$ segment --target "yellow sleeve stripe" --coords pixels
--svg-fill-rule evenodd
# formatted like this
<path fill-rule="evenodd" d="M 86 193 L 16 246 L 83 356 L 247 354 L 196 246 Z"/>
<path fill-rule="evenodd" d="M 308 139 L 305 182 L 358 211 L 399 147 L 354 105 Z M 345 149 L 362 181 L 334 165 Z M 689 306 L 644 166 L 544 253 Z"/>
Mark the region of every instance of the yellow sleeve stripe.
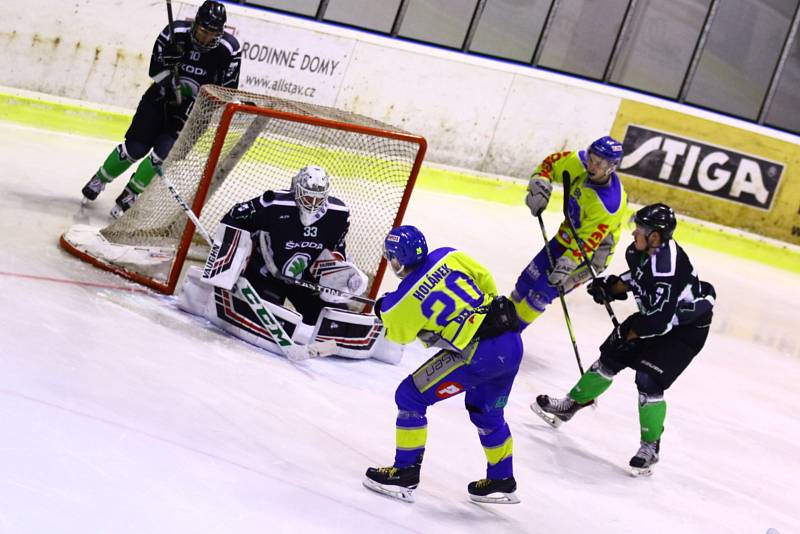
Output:
<path fill-rule="evenodd" d="M 413 428 L 396 427 L 396 445 L 397 449 L 406 450 L 412 450 L 426 447 L 425 446 L 427 437 L 427 426 L 423 426 L 425 427 Z"/>
<path fill-rule="evenodd" d="M 503 444 L 495 447 L 484 447 L 484 451 L 486 455 L 489 464 L 494 465 L 507 458 L 512 456 L 513 446 L 513 440 L 510 435 Z"/>

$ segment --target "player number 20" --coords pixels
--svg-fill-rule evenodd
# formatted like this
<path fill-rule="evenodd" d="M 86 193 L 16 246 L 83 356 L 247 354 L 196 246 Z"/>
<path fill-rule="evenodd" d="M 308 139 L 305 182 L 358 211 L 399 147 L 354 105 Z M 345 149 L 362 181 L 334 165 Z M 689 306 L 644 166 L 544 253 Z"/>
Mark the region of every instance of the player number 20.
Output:
<path fill-rule="evenodd" d="M 453 271 L 445 277 L 445 285 L 447 289 L 464 302 L 473 307 L 480 306 L 483 301 L 483 294 L 475 284 L 473 280 L 462 272 L 457 271 Z M 441 304 L 441 308 L 437 315 L 436 320 L 437 325 L 445 327 L 456 309 L 456 301 L 451 295 L 441 290 L 437 290 L 430 293 L 422 303 L 422 311 L 426 318 L 431 318 L 436 312 L 435 308 L 437 304 Z M 463 280 L 475 292 L 475 296 L 471 295 L 459 282 Z"/>

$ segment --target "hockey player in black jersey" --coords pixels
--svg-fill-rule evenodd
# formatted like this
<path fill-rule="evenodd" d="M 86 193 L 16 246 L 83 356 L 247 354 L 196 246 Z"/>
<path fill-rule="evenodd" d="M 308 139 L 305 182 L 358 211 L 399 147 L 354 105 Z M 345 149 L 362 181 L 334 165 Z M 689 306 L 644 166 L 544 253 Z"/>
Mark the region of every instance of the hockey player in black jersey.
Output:
<path fill-rule="evenodd" d="M 349 227 L 349 209 L 341 200 L 330 195 L 330 180 L 325 170 L 318 166 L 303 167 L 293 178 L 291 190 L 267 191 L 259 197 L 235 205 L 223 218 L 217 229 L 214 249 L 207 265 L 217 266 L 214 272 L 204 272 L 203 277 L 212 284 L 214 279 L 226 277 L 228 272 L 238 278 L 239 272 L 251 283 L 262 299 L 275 304 L 283 304 L 287 298 L 302 316 L 304 323 L 314 326 L 323 307 L 346 308 L 346 298 L 316 291 L 284 281 L 288 278 L 302 279 L 348 293 L 360 295 L 367 287 L 367 276 L 353 265 L 345 261 L 345 240 Z M 250 244 L 245 255 L 236 249 Z M 247 266 L 233 265 L 237 261 L 245 261 Z M 336 265 L 336 269 L 326 269 L 330 265 Z"/>
<path fill-rule="evenodd" d="M 635 380 L 639 394 L 640 448 L 629 464 L 634 475 L 649 475 L 651 468 L 659 459 L 660 439 L 663 432 L 666 409 L 664 393 L 704 346 L 712 319 L 715 293 L 712 285 L 699 279 L 686 253 L 672 238 L 677 223 L 671 207 L 659 203 L 642 207 L 633 217 L 636 227 L 633 234 L 634 242 L 626 249 L 626 259 L 630 270 L 618 276 L 613 275 L 601 278 L 589 285 L 588 290 L 596 302 L 627 299 L 627 293 L 632 292 L 639 309 L 614 329 L 600 348 L 600 357 L 563 399 L 540 395 L 530 407 L 554 427 L 566 422 L 579 410 L 589 405 L 610 386 L 614 376 L 626 366 L 636 371 Z"/>
<path fill-rule="evenodd" d="M 205 84 L 215 84 L 234 89 L 238 88 L 239 80 L 241 48 L 236 38 L 225 32 L 226 10 L 221 2 L 205 1 L 198 10 L 193 22 L 175 20 L 171 39 L 169 26 L 164 28 L 154 44 L 149 71 L 153 82 L 141 98 L 124 140 L 110 154 L 82 190 L 85 202 L 94 201 L 106 185 L 122 174 L 137 161 L 150 154 L 139 164 L 122 193 L 117 198 L 110 215 L 118 217 L 132 205 L 140 193 L 149 185 L 158 167 L 167 156 L 182 129 L 201 86 Z"/>

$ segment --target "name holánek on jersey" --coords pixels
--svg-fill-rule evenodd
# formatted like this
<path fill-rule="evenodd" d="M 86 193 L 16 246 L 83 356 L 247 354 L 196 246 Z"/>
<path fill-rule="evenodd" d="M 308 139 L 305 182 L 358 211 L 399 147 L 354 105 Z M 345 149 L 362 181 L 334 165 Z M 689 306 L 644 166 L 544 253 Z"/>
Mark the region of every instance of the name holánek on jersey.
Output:
<path fill-rule="evenodd" d="M 767 210 L 771 205 L 786 164 L 771 161 L 725 147 L 695 140 L 670 133 L 631 124 L 627 127 L 623 143 L 625 155 L 617 170 L 628 175 L 706 194 L 725 200 Z"/>
<path fill-rule="evenodd" d="M 422 301 L 436 285 L 440 281 L 449 273 L 452 272 L 452 268 L 445 263 L 426 277 L 426 280 L 419 285 L 414 292 L 413 295 L 417 300 Z M 394 237 L 393 235 L 388 237 Z"/>

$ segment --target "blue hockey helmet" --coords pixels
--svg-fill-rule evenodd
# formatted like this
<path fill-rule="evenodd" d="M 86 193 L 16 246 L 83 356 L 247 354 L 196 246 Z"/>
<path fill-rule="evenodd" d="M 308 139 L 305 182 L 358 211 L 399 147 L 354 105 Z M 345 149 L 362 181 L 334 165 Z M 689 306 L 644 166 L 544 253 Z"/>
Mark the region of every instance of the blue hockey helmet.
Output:
<path fill-rule="evenodd" d="M 428 252 L 428 248 L 425 237 L 419 229 L 410 225 L 403 225 L 390 230 L 384 241 L 384 254 L 387 260 L 391 261 L 394 257 L 402 267 L 412 267 L 423 261 L 427 256 Z"/>
<path fill-rule="evenodd" d="M 588 151 L 608 161 L 612 164 L 615 165 L 619 164 L 623 156 L 623 148 L 621 143 L 609 136 L 604 136 L 594 141 L 589 147 Z"/>

